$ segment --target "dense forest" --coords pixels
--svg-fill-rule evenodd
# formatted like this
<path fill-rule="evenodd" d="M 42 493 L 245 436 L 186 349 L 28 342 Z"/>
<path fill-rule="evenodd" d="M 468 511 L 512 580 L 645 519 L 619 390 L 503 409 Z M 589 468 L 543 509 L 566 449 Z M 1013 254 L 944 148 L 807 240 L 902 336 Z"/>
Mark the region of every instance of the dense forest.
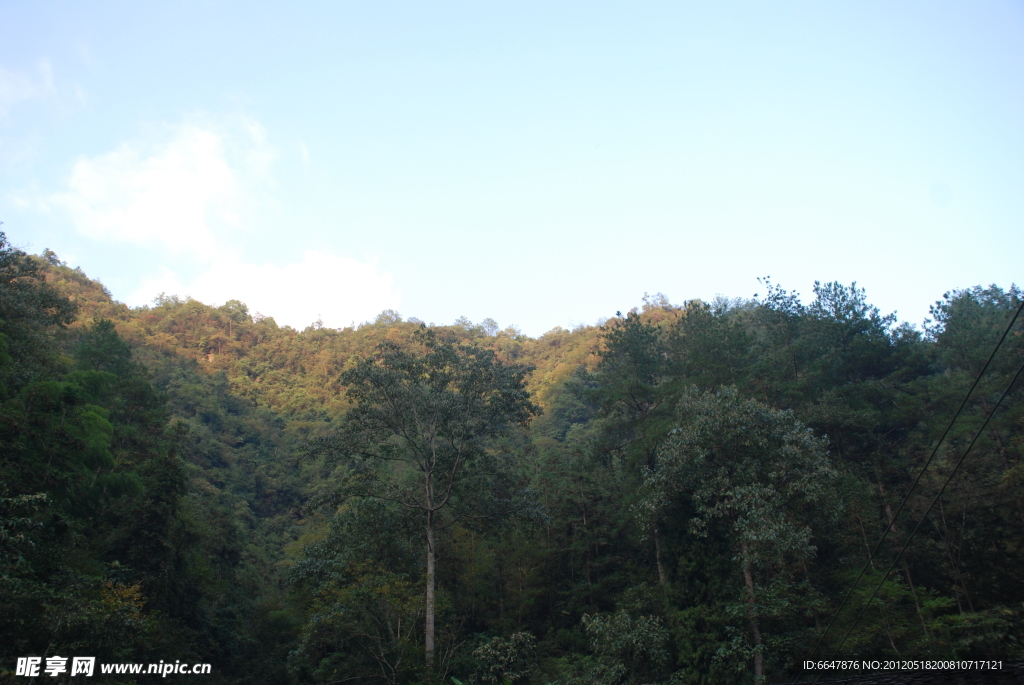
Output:
<path fill-rule="evenodd" d="M 53 253 L 25 255 L 0 235 L 0 682 L 28 682 L 14 675 L 18 656 L 90 655 L 102 662 L 190 661 L 213 664 L 205 683 L 448 683 L 460 685 L 794 682 L 807 658 L 1014 658 L 1024 656 L 1024 356 L 1021 290 L 981 286 L 942 294 L 920 329 L 882 314 L 855 284 L 817 283 L 810 301 L 767 280 L 753 299 L 671 302 L 660 294 L 599 324 L 532 337 L 490 321 L 431 325 L 388 311 L 356 328 L 291 330 L 233 300 L 219 307 L 168 295 L 133 310 Z M 134 683 L 130 676 L 102 676 L 100 682 Z"/>

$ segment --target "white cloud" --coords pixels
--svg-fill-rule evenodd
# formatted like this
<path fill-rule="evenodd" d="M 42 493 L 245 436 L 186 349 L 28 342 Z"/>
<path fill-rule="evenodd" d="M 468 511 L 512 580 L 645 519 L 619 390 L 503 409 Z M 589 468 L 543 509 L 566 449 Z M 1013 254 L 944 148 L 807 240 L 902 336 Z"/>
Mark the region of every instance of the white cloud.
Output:
<path fill-rule="evenodd" d="M 126 143 L 109 153 L 79 159 L 74 163 L 66 191 L 50 197 L 50 203 L 67 211 L 77 231 L 93 239 L 159 249 L 141 258 L 152 261 L 156 275 L 144 281 L 129 300 L 130 305 L 149 304 L 158 293 L 175 294 L 217 305 L 234 298 L 283 324 L 302 329 L 320 318 L 327 327 L 340 327 L 374 318 L 382 309 L 397 308 L 400 297 L 391 275 L 372 264 L 326 252 L 305 250 L 302 262 L 286 264 L 244 262 L 237 247 L 247 239 L 262 240 L 254 224 L 268 204 L 273 204 L 270 170 L 276 155 L 265 130 L 257 121 L 242 119 L 227 127 L 187 123 L 170 129 L 164 140 L 153 143 Z M 160 258 L 171 253 L 198 263 L 200 275 L 186 282 Z"/>
<path fill-rule="evenodd" d="M 339 328 L 372 319 L 383 310 L 397 308 L 401 295 L 394 286 L 392 276 L 371 264 L 325 252 L 306 250 L 302 261 L 282 266 L 271 264 L 247 264 L 231 256 L 220 257 L 203 273 L 187 284 L 181 282 L 176 274 L 164 267 L 155 278 L 146 281 L 129 301 L 133 305 L 148 304 L 160 293 L 189 296 L 206 303 L 219 305 L 233 298 L 246 302 L 251 313 L 260 312 L 275 319 L 280 324 L 302 329 L 320 319 L 326 327 Z"/>
<path fill-rule="evenodd" d="M 153 146 L 146 153 L 139 144 L 124 144 L 112 152 L 94 157 L 82 157 L 74 163 L 67 191 L 51 198 L 68 211 L 77 230 L 88 237 L 144 245 L 159 245 L 177 253 L 186 253 L 205 258 L 216 255 L 216 229 L 240 226 L 239 207 L 242 199 L 236 171 L 228 162 L 222 137 L 214 131 L 191 125 L 178 127 L 171 141 Z"/>
<path fill-rule="evenodd" d="M 0 67 L 0 116 L 6 115 L 15 104 L 38 97 L 42 95 L 55 93 L 52 69 L 50 65 L 46 60 L 41 60 L 37 66 L 35 75 L 31 72 L 8 70 Z"/>
<path fill-rule="evenodd" d="M 246 118 L 242 124 L 249 138 L 249 144 L 245 146 L 245 161 L 248 168 L 253 172 L 263 177 L 269 177 L 270 167 L 276 156 L 274 149 L 269 144 L 267 140 L 267 130 L 257 122 Z"/>

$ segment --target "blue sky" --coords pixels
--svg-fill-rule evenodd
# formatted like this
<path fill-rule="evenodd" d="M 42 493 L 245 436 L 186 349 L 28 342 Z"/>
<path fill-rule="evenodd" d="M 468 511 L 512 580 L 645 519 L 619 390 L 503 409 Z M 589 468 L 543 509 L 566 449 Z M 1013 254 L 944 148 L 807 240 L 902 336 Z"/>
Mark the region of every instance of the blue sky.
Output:
<path fill-rule="evenodd" d="M 644 292 L 664 292 L 672 301 L 752 296 L 761 275 L 807 296 L 814 280 L 858 281 L 882 309 L 919 324 L 931 303 L 951 288 L 1020 282 L 1024 235 L 1024 4 L 1019 2 L 707 3 L 277 3 L 209 2 L 0 3 L 0 218 L 11 242 L 34 253 L 49 247 L 132 305 L 148 304 L 160 291 L 216 303 L 233 298 L 298 329 L 317 319 L 336 327 L 369 319 L 384 308 L 438 323 L 489 317 L 532 334 L 594 321 L 639 304 Z"/>

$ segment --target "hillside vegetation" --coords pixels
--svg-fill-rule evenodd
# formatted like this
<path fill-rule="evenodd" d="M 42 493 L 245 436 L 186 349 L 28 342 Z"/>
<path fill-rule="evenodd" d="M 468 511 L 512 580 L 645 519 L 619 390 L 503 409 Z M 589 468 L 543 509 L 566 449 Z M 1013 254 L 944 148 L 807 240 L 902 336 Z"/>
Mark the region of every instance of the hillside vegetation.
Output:
<path fill-rule="evenodd" d="M 988 286 L 945 293 L 922 331 L 880 313 L 855 284 L 818 283 L 809 302 L 769 281 L 753 300 L 671 303 L 660 295 L 601 324 L 530 337 L 487 321 L 428 326 L 389 310 L 355 329 L 284 328 L 233 300 L 219 307 L 168 295 L 136 310 L 115 301 L 101 285 L 48 251 L 37 258 L 14 249 L 0 236 L 0 681 L 13 681 L 17 656 L 90 655 L 102 662 L 206 661 L 214 666 L 205 683 L 231 683 L 702 684 L 793 680 L 809 657 L 1010 658 L 1024 655 L 1024 387 L 1017 375 L 1024 360 L 1024 319 L 1018 319 L 983 374 L 992 351 L 1023 302 L 1019 289 Z M 957 421 L 940 442 L 952 417 L 979 377 Z"/>

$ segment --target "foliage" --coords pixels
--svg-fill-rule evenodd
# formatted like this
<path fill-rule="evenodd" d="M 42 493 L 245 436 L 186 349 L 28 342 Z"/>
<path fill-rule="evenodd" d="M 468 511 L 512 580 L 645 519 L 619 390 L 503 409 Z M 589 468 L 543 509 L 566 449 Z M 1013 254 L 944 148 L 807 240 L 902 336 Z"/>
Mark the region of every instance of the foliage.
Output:
<path fill-rule="evenodd" d="M 524 682 L 528 679 L 535 664 L 536 657 L 535 652 L 536 640 L 531 634 L 524 632 L 517 632 L 506 638 L 494 637 L 482 644 L 472 652 L 477 664 L 476 681 L 484 685 L 500 685 L 504 683 L 518 684 Z"/>
<path fill-rule="evenodd" d="M 735 562 L 745 581 L 745 596 L 730 608 L 733 615 L 749 620 L 750 636 L 735 631 L 731 646 L 720 650 L 720 658 L 737 655 L 753 658 L 755 677 L 763 675 L 763 660 L 767 645 L 762 633 L 765 617 L 780 618 L 805 608 L 804 596 L 813 595 L 808 579 L 798 580 L 800 571 L 814 554 L 812 523 L 820 529 L 836 520 L 836 470 L 827 454 L 824 441 L 815 437 L 787 411 L 775 410 L 755 400 L 741 398 L 735 388 L 725 388 L 715 393 L 690 390 L 678 401 L 679 423 L 670 433 L 660 453 L 657 466 L 647 471 L 642 511 L 651 518 L 677 496 L 689 497 L 694 513 L 689 524 L 691 534 L 705 538 L 712 530 L 726 536 L 733 549 Z"/>
<path fill-rule="evenodd" d="M 1021 642 L 1024 550 L 1024 398 L 1015 386 L 997 412 L 993 406 L 1024 358 L 1024 320 L 1018 321 L 914 491 L 909 489 L 1022 299 L 1018 288 L 980 287 L 946 292 L 921 331 L 877 310 L 857 284 L 816 283 L 809 302 L 768 280 L 754 299 L 673 304 L 661 294 L 596 326 L 552 330 L 535 339 L 489 320 L 426 326 L 391 310 L 358 327 L 293 330 L 233 300 L 217 307 L 167 294 L 135 310 L 115 301 L 104 287 L 48 252 L 36 258 L 13 248 L 0 238 L 0 622 L 0 680 L 10 679 L 17 656 L 85 650 L 109 661 L 191 660 L 214 664 L 210 683 L 455 682 L 698 684 L 793 680 L 884 530 L 889 534 L 818 651 L 852 657 L 1009 658 L 1024 654 Z M 912 541 L 908 535 L 985 419 L 988 427 Z M 423 666 L 432 558 L 435 668 Z M 908 539 L 908 549 L 888 575 L 883 574 Z M 428 511 L 437 535 L 427 548 Z M 330 460 L 297 460 L 321 452 Z"/>
<path fill-rule="evenodd" d="M 621 610 L 608 616 L 584 615 L 582 621 L 584 631 L 590 640 L 591 649 L 598 658 L 606 661 L 609 672 L 626 675 L 626 682 L 649 682 L 660 679 L 668 660 L 667 646 L 668 634 L 658 616 L 631 616 L 627 611 Z"/>
<path fill-rule="evenodd" d="M 345 415 L 340 431 L 313 444 L 311 455 L 326 454 L 334 461 L 348 459 L 352 463 L 338 496 L 368 498 L 391 502 L 424 515 L 426 554 L 424 639 L 428 670 L 435 666 L 435 602 L 437 533 L 464 516 L 477 517 L 495 513 L 495 501 L 478 497 L 493 479 L 495 469 L 487 447 L 494 438 L 506 435 L 512 426 L 525 424 L 538 408 L 531 404 L 524 386 L 525 366 L 501 364 L 492 351 L 469 345 L 458 345 L 439 340 L 433 331 L 424 327 L 413 337 L 418 349 L 411 351 L 387 341 L 380 345 L 375 356 L 361 360 L 342 376 L 355 407 Z M 452 509 L 458 512 L 450 522 L 441 518 Z"/>

